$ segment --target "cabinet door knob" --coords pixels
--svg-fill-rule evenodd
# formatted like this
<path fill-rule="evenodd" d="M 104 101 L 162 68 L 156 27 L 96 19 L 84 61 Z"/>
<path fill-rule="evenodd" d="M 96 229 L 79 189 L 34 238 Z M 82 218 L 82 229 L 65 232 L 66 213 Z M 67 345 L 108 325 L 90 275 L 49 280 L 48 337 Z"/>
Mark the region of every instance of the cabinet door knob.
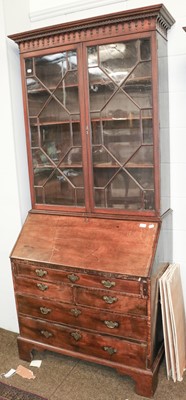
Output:
<path fill-rule="evenodd" d="M 78 280 L 79 280 L 79 277 L 77 275 L 73 274 L 69 274 L 68 277 L 69 280 L 74 283 Z"/>
<path fill-rule="evenodd" d="M 51 312 L 51 309 L 44 307 L 40 307 L 40 312 L 44 315 L 46 315 Z"/>
<path fill-rule="evenodd" d="M 104 323 L 107 327 L 111 329 L 116 328 L 119 326 L 119 323 L 114 321 L 109 321 L 105 320 Z"/>
<path fill-rule="evenodd" d="M 109 288 L 113 287 L 117 284 L 115 282 L 107 280 L 102 280 L 101 283 L 102 283 L 104 287 Z"/>
<path fill-rule="evenodd" d="M 103 349 L 104 351 L 109 352 L 107 353 L 111 355 L 118 352 L 117 351 L 115 348 L 114 348 L 106 346 L 104 346 Z"/>
<path fill-rule="evenodd" d="M 39 290 L 44 291 L 48 289 L 48 286 L 47 285 L 38 283 L 37 286 Z"/>
<path fill-rule="evenodd" d="M 81 339 L 81 334 L 80 333 L 76 331 L 77 332 L 73 332 L 72 331 L 71 336 L 77 341 Z"/>
<path fill-rule="evenodd" d="M 40 269 L 36 269 L 35 272 L 38 277 L 42 277 L 46 275 L 47 275 L 47 271 Z"/>
<path fill-rule="evenodd" d="M 114 302 L 118 301 L 117 297 L 105 296 L 103 296 L 103 299 L 106 303 L 111 304 L 116 303 Z"/>
<path fill-rule="evenodd" d="M 72 309 L 70 311 L 73 316 L 78 317 L 81 313 L 81 311 L 76 308 Z"/>
<path fill-rule="evenodd" d="M 42 330 L 41 333 L 44 337 L 48 339 L 49 338 L 53 336 L 51 332 L 44 330 Z"/>

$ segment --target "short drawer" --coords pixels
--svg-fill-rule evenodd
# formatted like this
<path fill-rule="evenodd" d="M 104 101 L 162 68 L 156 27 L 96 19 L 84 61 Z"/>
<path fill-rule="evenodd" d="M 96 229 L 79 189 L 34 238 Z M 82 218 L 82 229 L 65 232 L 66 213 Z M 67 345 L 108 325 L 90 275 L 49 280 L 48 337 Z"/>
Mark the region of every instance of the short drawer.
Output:
<path fill-rule="evenodd" d="M 113 337 L 109 337 L 108 335 L 104 335 L 91 333 L 84 330 L 69 328 L 68 327 L 39 320 L 23 317 L 19 318 L 21 336 L 25 338 L 43 343 L 50 346 L 67 349 L 69 350 L 96 357 L 100 359 L 107 359 L 119 363 L 125 364 L 129 366 L 140 368 L 146 368 L 147 345 L 144 343 L 139 343 Z"/>
<path fill-rule="evenodd" d="M 100 311 L 87 307 L 82 307 L 69 304 L 58 303 L 32 297 L 20 295 L 16 295 L 16 300 L 17 298 L 18 313 L 50 321 L 87 329 L 109 334 L 110 335 L 118 336 L 146 341 L 147 339 L 147 319 L 144 317 L 132 316 L 119 314 L 107 311 Z"/>
<path fill-rule="evenodd" d="M 112 292 L 102 290 L 90 289 L 86 289 L 78 287 L 75 292 L 75 300 L 76 304 L 89 306 L 104 309 L 108 309 L 112 311 L 115 311 L 119 313 L 139 315 L 147 315 L 147 300 L 138 296 L 134 296 L 112 291 Z"/>
<path fill-rule="evenodd" d="M 42 282 L 38 280 L 24 278 L 22 277 L 16 277 L 15 279 L 14 277 L 14 282 L 15 292 L 18 293 L 27 294 L 35 296 L 44 298 L 53 299 L 64 302 L 71 303 L 73 302 L 73 289 L 70 285 L 58 284 L 52 284 L 54 283 L 44 281 Z"/>
<path fill-rule="evenodd" d="M 141 278 L 137 279 L 132 279 L 124 277 L 118 278 L 114 276 L 108 276 L 105 274 L 100 274 L 94 275 L 90 273 L 82 273 L 81 270 L 78 271 L 72 268 L 67 267 L 55 268 L 51 268 L 44 264 L 36 264 L 29 262 L 25 262 L 21 260 L 12 262 L 13 270 L 15 275 L 33 278 L 47 281 L 51 281 L 75 284 L 79 286 L 100 288 L 105 289 L 117 291 L 122 291 L 127 293 L 138 294 L 142 293 L 142 283 Z"/>

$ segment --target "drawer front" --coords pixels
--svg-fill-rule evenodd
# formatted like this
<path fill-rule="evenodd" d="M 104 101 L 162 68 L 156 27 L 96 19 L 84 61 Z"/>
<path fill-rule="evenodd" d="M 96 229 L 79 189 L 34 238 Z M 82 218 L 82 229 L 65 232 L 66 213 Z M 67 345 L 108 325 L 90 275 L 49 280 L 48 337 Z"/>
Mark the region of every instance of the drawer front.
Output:
<path fill-rule="evenodd" d="M 100 290 L 88 289 L 84 289 L 77 287 L 75 293 L 75 298 L 76 304 L 89 306 L 104 309 L 108 309 L 112 311 L 115 311 L 119 313 L 139 315 L 143 316 L 147 315 L 147 301 L 145 298 L 141 298 L 137 296 L 128 296 L 124 294 L 117 292 L 112 291 L 112 293 L 108 291 Z"/>
<path fill-rule="evenodd" d="M 126 279 L 119 279 L 105 275 L 95 275 L 87 274 L 79 272 L 73 272 L 70 268 L 66 270 L 61 267 L 61 269 L 50 268 L 45 265 L 39 264 L 25 263 L 21 261 L 15 261 L 11 264 L 14 265 L 14 270 L 15 274 L 36 279 L 43 279 L 46 281 L 58 281 L 66 283 L 76 284 L 79 286 L 92 287 L 105 289 L 117 291 L 122 291 L 127 293 L 140 294 L 142 290 L 142 281 L 137 279 L 136 280 Z"/>
<path fill-rule="evenodd" d="M 145 368 L 146 362 L 147 346 L 143 343 L 135 343 L 106 335 L 95 334 L 78 329 L 74 329 L 63 326 L 57 324 L 53 325 L 47 322 L 24 317 L 19 317 L 20 329 L 20 333 L 22 337 L 41 342 L 48 345 L 66 349 L 88 355 L 94 356 L 103 359 L 108 359 L 114 362 L 117 362 L 139 368 Z"/>
<path fill-rule="evenodd" d="M 18 311 L 21 314 L 54 322 L 92 330 L 116 336 L 146 341 L 147 339 L 147 319 L 135 316 L 123 315 L 106 311 L 98 311 L 91 308 L 59 303 L 53 303 L 49 301 L 21 295 L 17 295 L 16 298 L 17 299 Z"/>
<path fill-rule="evenodd" d="M 15 293 L 20 293 L 32 295 L 39 297 L 45 298 L 52 299 L 69 303 L 73 303 L 73 290 L 71 286 L 70 285 L 58 284 L 53 284 L 49 282 L 37 280 L 28 279 L 21 277 L 17 277 L 14 280 Z"/>

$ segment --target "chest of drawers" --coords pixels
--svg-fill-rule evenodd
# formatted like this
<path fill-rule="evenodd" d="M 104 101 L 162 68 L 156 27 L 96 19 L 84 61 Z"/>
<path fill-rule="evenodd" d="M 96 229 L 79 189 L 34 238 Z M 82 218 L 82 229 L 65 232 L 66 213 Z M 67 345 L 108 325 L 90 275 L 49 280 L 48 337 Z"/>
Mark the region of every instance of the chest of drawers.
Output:
<path fill-rule="evenodd" d="M 158 271 L 153 275 L 152 269 L 159 232 L 159 223 L 147 223 L 146 228 L 137 221 L 118 221 L 91 219 L 90 221 L 81 217 L 47 216 L 30 213 L 11 255 L 11 259 L 16 301 L 20 330 L 18 341 L 20 359 L 31 360 L 33 348 L 40 351 L 47 349 L 63 354 L 113 367 L 121 373 L 129 375 L 135 380 L 137 393 L 147 396 L 151 396 L 156 386 L 158 366 L 163 352 L 163 344 L 160 314 L 158 310 L 158 276 L 166 268 L 166 264 L 160 265 Z"/>

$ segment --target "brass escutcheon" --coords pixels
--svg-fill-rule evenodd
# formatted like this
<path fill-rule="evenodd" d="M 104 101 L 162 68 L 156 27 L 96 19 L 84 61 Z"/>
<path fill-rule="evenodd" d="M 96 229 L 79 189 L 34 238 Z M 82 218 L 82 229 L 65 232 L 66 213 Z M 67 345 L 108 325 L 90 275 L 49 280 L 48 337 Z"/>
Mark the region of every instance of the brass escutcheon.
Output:
<path fill-rule="evenodd" d="M 40 269 L 36 269 L 35 272 L 37 276 L 42 277 L 46 275 L 47 275 L 47 271 Z"/>
<path fill-rule="evenodd" d="M 70 311 L 73 316 L 78 317 L 81 313 L 81 311 L 76 308 L 72 309 Z"/>
<path fill-rule="evenodd" d="M 46 315 L 51 312 L 51 309 L 44 307 L 40 307 L 40 310 L 43 315 Z"/>

